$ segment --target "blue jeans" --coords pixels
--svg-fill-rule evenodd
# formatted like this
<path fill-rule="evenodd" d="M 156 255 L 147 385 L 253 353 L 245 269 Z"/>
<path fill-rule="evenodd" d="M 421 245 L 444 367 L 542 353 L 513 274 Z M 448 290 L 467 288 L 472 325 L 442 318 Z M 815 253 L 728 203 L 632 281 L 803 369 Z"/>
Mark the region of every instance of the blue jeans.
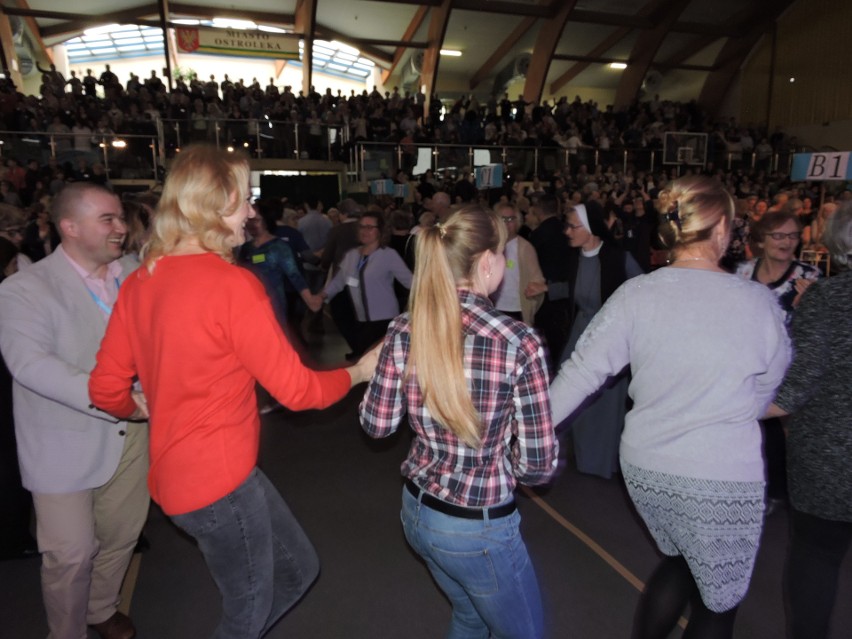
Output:
<path fill-rule="evenodd" d="M 244 482 L 231 493 L 208 506 L 188 513 L 170 517 L 176 525 L 195 538 L 222 597 L 223 615 L 211 639 L 255 639 L 260 637 L 290 608 L 299 600 L 318 576 L 320 563 L 314 549 L 281 496 L 261 470 L 255 468 Z"/>
<path fill-rule="evenodd" d="M 543 615 L 539 588 L 527 550 L 519 531 L 520 516 L 518 512 L 497 519 L 471 520 L 449 516 L 425 506 L 403 487 L 401 517 L 406 539 L 425 562 L 437 583 L 452 603 L 453 609 L 451 625 L 447 635 L 448 639 L 488 639 L 491 635 L 497 639 L 536 639 L 543 634 Z"/>

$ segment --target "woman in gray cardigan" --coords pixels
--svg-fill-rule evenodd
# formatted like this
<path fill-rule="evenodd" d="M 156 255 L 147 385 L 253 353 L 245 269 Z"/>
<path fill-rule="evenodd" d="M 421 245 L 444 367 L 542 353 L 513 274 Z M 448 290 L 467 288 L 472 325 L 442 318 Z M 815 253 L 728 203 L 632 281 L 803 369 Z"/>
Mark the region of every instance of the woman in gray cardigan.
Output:
<path fill-rule="evenodd" d="M 665 558 L 648 581 L 634 618 L 634 639 L 667 637 L 688 603 L 692 603 L 687 636 L 730 638 L 737 609 L 748 587 L 762 531 L 765 484 L 758 417 L 764 413 L 784 375 L 791 352 L 781 310 L 769 289 L 723 271 L 718 264 L 726 248 L 735 205 L 723 187 L 709 178 L 683 178 L 659 195 L 661 210 L 668 214 L 659 229 L 667 234 L 674 258 L 669 267 L 628 280 L 612 294 L 581 336 L 570 359 L 565 362 L 550 389 L 555 424 L 569 415 L 610 376 L 630 364 L 633 377 L 628 391 L 635 404 L 626 417 L 620 445 L 621 468 L 629 495 Z"/>
<path fill-rule="evenodd" d="M 830 619 L 835 600 L 840 566 L 852 540 L 852 396 L 849 391 L 849 380 L 852 375 L 852 336 L 849 313 L 852 308 L 852 201 L 841 206 L 828 223 L 822 242 L 830 251 L 833 264 L 843 270 L 838 275 L 814 283 L 802 298 L 793 320 L 792 334 L 796 355 L 768 415 L 791 414 L 787 447 L 788 480 L 791 506 L 791 540 L 787 563 L 787 586 L 789 619 L 793 638 L 815 639 L 828 636 Z"/>

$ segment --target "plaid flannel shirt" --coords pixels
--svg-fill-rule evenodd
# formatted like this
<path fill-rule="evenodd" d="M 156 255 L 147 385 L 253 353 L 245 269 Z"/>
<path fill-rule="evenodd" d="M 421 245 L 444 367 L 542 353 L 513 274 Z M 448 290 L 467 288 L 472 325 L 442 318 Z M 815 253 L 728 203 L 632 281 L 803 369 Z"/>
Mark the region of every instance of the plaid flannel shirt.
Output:
<path fill-rule="evenodd" d="M 432 418 L 424 403 L 414 369 L 406 382 L 405 374 L 410 348 L 409 317 L 406 312 L 391 323 L 381 351 L 376 372 L 360 405 L 361 425 L 375 439 L 394 433 L 405 413 L 416 436 L 401 469 L 403 475 L 427 492 L 445 501 L 462 506 L 478 508 L 502 503 L 510 499 L 517 482 L 532 485 L 545 483 L 556 470 L 558 448 L 551 417 L 547 370 L 541 341 L 531 328 L 498 312 L 489 299 L 467 290 L 459 290 L 464 336 L 464 368 L 470 394 L 483 424 L 481 449 L 470 448 Z"/>

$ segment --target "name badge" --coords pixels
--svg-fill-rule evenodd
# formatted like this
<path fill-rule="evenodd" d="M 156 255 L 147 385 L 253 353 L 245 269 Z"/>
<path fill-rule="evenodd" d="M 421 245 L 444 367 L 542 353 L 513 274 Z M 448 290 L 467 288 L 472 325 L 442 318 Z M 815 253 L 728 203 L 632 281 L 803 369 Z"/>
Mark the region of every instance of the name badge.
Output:
<path fill-rule="evenodd" d="M 252 262 L 253 264 L 257 264 L 265 262 L 266 258 L 265 254 L 254 254 L 256 255 L 252 255 Z"/>
<path fill-rule="evenodd" d="M 349 277 L 346 282 L 347 286 L 354 288 L 358 288 L 360 285 L 359 279 L 354 277 Z"/>

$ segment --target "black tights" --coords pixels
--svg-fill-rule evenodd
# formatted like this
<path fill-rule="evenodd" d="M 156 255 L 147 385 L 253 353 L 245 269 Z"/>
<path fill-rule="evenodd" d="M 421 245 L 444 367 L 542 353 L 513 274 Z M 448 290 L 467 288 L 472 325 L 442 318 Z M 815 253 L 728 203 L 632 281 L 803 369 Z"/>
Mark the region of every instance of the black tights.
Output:
<path fill-rule="evenodd" d="M 692 606 L 688 625 L 682 636 L 685 639 L 728 639 L 732 636 L 737 607 L 721 613 L 714 612 L 707 608 L 701 599 L 696 583 L 683 556 L 664 558 L 651 576 L 640 598 L 634 621 L 633 639 L 665 639 L 675 626 L 686 608 L 687 602 Z"/>

